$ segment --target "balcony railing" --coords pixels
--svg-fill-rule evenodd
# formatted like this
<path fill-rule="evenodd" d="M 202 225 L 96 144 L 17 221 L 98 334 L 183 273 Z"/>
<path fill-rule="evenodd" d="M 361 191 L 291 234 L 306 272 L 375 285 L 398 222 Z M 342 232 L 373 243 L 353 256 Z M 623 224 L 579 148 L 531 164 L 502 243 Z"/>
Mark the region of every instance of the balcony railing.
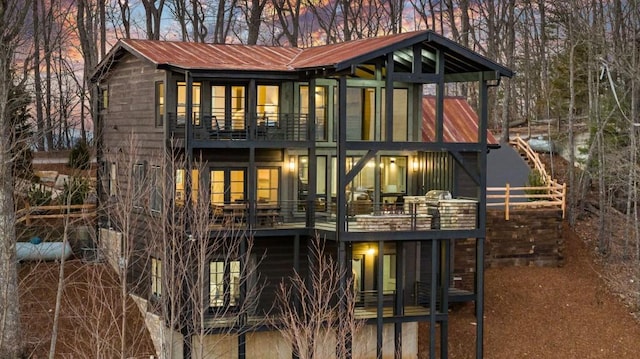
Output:
<path fill-rule="evenodd" d="M 245 140 L 268 141 L 306 141 L 310 140 L 306 114 L 281 113 L 269 117 L 261 116 L 255 118 L 255 123 L 248 115 L 229 118 L 212 115 L 195 116 L 192 118 L 199 118 L 199 123 L 193 125 L 193 137 L 198 140 Z M 170 135 L 175 138 L 184 138 L 185 130 L 185 121 L 184 116 L 178 116 L 174 113 L 168 113 Z"/>

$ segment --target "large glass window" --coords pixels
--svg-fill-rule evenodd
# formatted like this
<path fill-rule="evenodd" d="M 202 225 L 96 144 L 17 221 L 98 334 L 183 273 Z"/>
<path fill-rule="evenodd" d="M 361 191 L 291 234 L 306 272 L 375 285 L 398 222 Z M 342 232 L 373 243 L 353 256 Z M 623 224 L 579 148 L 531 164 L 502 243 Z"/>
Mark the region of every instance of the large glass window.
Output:
<path fill-rule="evenodd" d="M 321 211 L 326 209 L 327 179 L 327 156 L 316 156 L 316 162 L 316 210 Z M 307 199 L 309 188 L 309 160 L 308 156 L 300 156 L 298 160 L 299 165 L 298 170 L 298 198 L 301 202 Z"/>
<path fill-rule="evenodd" d="M 278 202 L 279 184 L 279 168 L 257 168 L 257 197 L 259 202 L 267 202 L 276 203 Z"/>
<path fill-rule="evenodd" d="M 402 156 L 381 156 L 380 161 L 380 182 L 383 202 L 394 202 L 399 195 L 406 194 L 407 174 L 407 158 Z"/>
<path fill-rule="evenodd" d="M 347 135 L 347 140 L 363 140 L 365 141 L 374 140 L 375 134 L 375 88 L 352 88 L 347 88 Z"/>
<path fill-rule="evenodd" d="M 210 307 L 218 307 L 235 306 L 238 304 L 240 291 L 240 261 L 210 261 L 209 276 L 210 280 L 209 293 L 209 302 Z"/>
<path fill-rule="evenodd" d="M 240 202 L 245 200 L 245 169 L 217 169 L 210 171 L 210 187 L 211 203 L 215 205 L 224 205 L 225 203 Z"/>
<path fill-rule="evenodd" d="M 228 86 L 222 85 L 215 85 L 211 87 L 211 102 L 212 128 L 217 129 L 244 129 L 245 125 L 246 110 L 245 105 L 245 87 L 240 85 L 232 85 Z"/>
<path fill-rule="evenodd" d="M 257 85 L 257 102 L 256 111 L 259 118 L 269 126 L 278 124 L 280 111 L 279 106 L 279 86 L 275 85 Z"/>
<path fill-rule="evenodd" d="M 187 105 L 187 90 L 185 82 L 178 82 L 177 87 L 177 123 L 180 125 L 184 125 L 186 117 Z M 192 82 L 192 123 L 197 126 L 200 125 L 200 112 L 201 90 L 201 84 L 198 82 Z"/>
<path fill-rule="evenodd" d="M 327 105 L 328 100 L 327 96 L 327 87 L 323 86 L 316 86 L 315 91 L 316 122 L 316 140 L 324 141 L 327 140 L 327 124 L 328 120 Z M 310 114 L 309 103 L 309 86 L 300 86 L 299 94 L 300 96 L 300 114 Z"/>
<path fill-rule="evenodd" d="M 406 141 L 408 137 L 408 89 L 393 89 L 393 141 Z M 383 139 L 386 139 L 386 99 L 385 92 L 383 89 L 382 98 L 382 107 L 381 112 L 382 122 L 381 131 Z"/>
<path fill-rule="evenodd" d="M 162 126 L 164 122 L 165 102 L 165 90 L 163 82 L 160 81 L 155 83 L 155 112 L 156 116 L 155 125 L 158 126 Z"/>
<path fill-rule="evenodd" d="M 367 199 L 372 199 L 375 186 L 375 162 L 372 160 L 364 166 L 360 172 L 355 176 L 353 181 L 347 187 L 347 191 L 348 201 L 353 194 L 353 197 L 366 195 Z M 336 157 L 332 157 L 332 180 L 331 185 L 332 193 L 332 197 L 335 197 L 337 192 L 337 162 Z M 348 157 L 346 160 L 346 165 L 347 173 L 359 161 L 360 157 Z"/>

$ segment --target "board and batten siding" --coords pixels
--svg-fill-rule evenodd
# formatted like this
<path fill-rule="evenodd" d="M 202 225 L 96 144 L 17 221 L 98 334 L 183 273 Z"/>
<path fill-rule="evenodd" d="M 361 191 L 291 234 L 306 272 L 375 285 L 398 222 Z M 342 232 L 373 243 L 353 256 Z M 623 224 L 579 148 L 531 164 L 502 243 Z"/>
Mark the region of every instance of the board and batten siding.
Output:
<path fill-rule="evenodd" d="M 128 54 L 119 61 L 113 64 L 108 77 L 100 82 L 100 87 L 108 91 L 108 104 L 106 109 L 102 110 L 102 126 L 105 154 L 128 146 L 127 141 L 131 134 L 135 136 L 140 157 L 147 158 L 157 156 L 163 151 L 165 135 L 163 126 L 156 126 L 155 115 L 155 82 L 165 80 L 165 70 L 156 70 L 154 65 Z"/>

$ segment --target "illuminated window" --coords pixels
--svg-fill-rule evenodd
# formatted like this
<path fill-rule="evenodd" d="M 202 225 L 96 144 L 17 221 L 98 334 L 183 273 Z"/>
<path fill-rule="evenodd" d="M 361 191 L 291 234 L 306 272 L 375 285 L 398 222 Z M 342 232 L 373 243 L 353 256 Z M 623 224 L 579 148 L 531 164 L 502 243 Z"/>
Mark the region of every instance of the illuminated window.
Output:
<path fill-rule="evenodd" d="M 375 186 L 375 165 L 373 160 L 366 164 L 362 169 L 354 178 L 354 180 L 346 187 L 350 194 L 361 194 L 365 193 L 370 197 L 374 190 Z M 336 157 L 332 157 L 332 172 L 331 184 L 332 196 L 335 197 L 337 190 L 337 162 Z M 346 160 L 346 167 L 347 173 L 359 161 L 360 157 L 348 157 Z"/>
<path fill-rule="evenodd" d="M 177 108 L 176 112 L 177 116 L 177 123 L 180 125 L 184 125 L 186 117 L 187 105 L 187 90 L 185 82 L 178 82 L 177 87 Z M 192 123 L 196 126 L 200 125 L 200 112 L 201 86 L 199 82 L 192 82 Z"/>
<path fill-rule="evenodd" d="M 276 168 L 257 168 L 257 176 L 258 180 L 257 187 L 257 196 L 259 202 L 269 202 L 276 203 L 278 202 L 279 182 L 279 170 Z"/>
<path fill-rule="evenodd" d="M 211 261 L 209 271 L 209 306 L 214 308 L 219 307 L 235 306 L 239 303 L 240 285 L 240 261 Z"/>
<path fill-rule="evenodd" d="M 186 179 L 186 171 L 183 169 L 176 170 L 175 187 L 175 205 L 184 205 L 185 201 Z M 196 203 L 198 198 L 199 186 L 199 169 L 193 169 L 191 175 L 191 199 L 192 203 Z"/>
<path fill-rule="evenodd" d="M 279 120 L 279 87 L 275 85 L 257 85 L 257 103 L 256 110 L 258 117 L 263 119 L 267 125 L 276 125 Z"/>
<path fill-rule="evenodd" d="M 222 205 L 226 203 L 240 202 L 245 200 L 245 169 L 217 169 L 210 171 L 210 187 L 211 203 L 217 205 Z"/>
<path fill-rule="evenodd" d="M 323 86 L 316 86 L 315 93 L 316 121 L 316 140 L 322 141 L 327 140 L 327 101 L 328 103 L 327 94 L 327 87 Z M 300 86 L 300 114 L 310 114 L 309 105 L 309 86 Z"/>
<path fill-rule="evenodd" d="M 217 129 L 243 129 L 245 125 L 246 110 L 245 105 L 245 87 L 235 85 L 231 86 L 215 85 L 211 87 L 211 102 L 212 128 Z"/>
<path fill-rule="evenodd" d="M 151 257 L 151 293 L 153 296 L 160 297 L 162 294 L 162 263 L 160 259 L 155 258 Z"/>

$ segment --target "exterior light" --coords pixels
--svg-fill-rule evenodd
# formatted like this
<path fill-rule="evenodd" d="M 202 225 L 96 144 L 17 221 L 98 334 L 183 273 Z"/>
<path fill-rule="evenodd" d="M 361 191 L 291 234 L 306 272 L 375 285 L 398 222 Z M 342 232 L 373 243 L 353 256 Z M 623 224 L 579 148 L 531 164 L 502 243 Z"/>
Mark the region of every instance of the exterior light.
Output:
<path fill-rule="evenodd" d="M 375 248 L 370 246 L 369 246 L 367 250 L 367 254 L 370 255 L 374 255 L 375 253 Z"/>
<path fill-rule="evenodd" d="M 419 167 L 419 162 L 416 156 L 415 158 L 414 156 L 412 166 L 414 171 L 418 171 Z"/>
<path fill-rule="evenodd" d="M 289 163 L 289 169 L 292 173 L 295 169 L 295 156 L 290 156 Z"/>

